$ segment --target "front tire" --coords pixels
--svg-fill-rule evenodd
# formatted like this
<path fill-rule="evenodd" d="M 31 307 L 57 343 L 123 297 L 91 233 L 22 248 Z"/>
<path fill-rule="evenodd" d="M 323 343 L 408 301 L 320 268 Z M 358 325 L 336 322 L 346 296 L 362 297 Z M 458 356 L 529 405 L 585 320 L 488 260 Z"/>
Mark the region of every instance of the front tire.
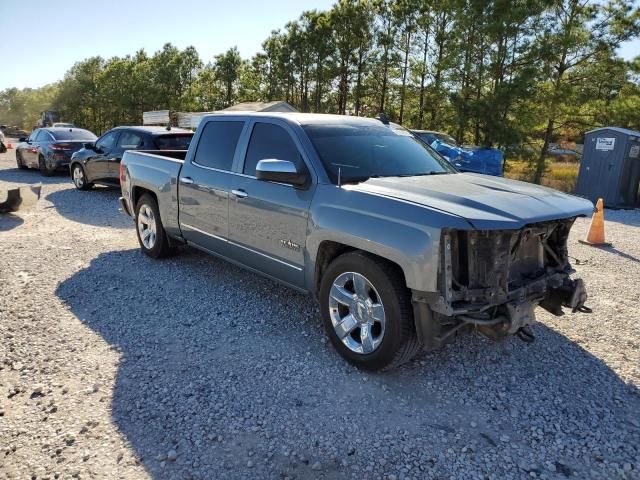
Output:
<path fill-rule="evenodd" d="M 20 151 L 17 151 L 16 154 L 16 159 L 17 167 L 22 170 L 26 170 L 28 168 L 27 167 L 24 163 L 23 158 L 22 160 L 22 155 Z"/>
<path fill-rule="evenodd" d="M 39 158 L 39 169 L 42 175 L 46 177 L 50 177 L 51 176 L 55 173 L 55 169 L 50 169 L 47 165 L 44 156 L 40 155 Z"/>
<path fill-rule="evenodd" d="M 405 284 L 404 279 L 396 266 L 384 260 L 359 250 L 341 255 L 330 264 L 322 276 L 319 294 L 321 312 L 326 332 L 337 351 L 348 361 L 361 369 L 373 371 L 393 368 L 411 359 L 421 348 L 415 329 L 410 294 Z"/>
<path fill-rule="evenodd" d="M 155 259 L 161 258 L 170 255 L 172 251 L 169 240 L 163 227 L 157 203 L 154 197 L 149 194 L 143 194 L 138 201 L 136 206 L 135 213 L 136 232 L 139 243 L 143 253 Z"/>
<path fill-rule="evenodd" d="M 87 178 L 84 169 L 81 164 L 75 163 L 72 168 L 71 174 L 74 185 L 76 189 L 84 191 L 91 189 L 93 186 L 93 184 L 87 181 Z"/>

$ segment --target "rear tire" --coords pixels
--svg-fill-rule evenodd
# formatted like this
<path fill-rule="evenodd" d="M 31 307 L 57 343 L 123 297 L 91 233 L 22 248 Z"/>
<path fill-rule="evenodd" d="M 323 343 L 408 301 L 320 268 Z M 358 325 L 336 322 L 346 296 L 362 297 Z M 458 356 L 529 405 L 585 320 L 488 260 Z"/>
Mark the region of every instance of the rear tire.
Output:
<path fill-rule="evenodd" d="M 16 151 L 16 159 L 17 167 L 22 170 L 26 170 L 28 168 L 24 163 L 22 157 L 22 155 L 20 151 Z"/>
<path fill-rule="evenodd" d="M 41 155 L 40 154 L 38 164 L 39 162 L 39 167 L 40 171 L 43 176 L 48 177 L 52 176 L 55 172 L 55 169 L 49 169 L 46 164 L 45 157 Z"/>
<path fill-rule="evenodd" d="M 155 199 L 152 195 L 146 193 L 141 196 L 136 205 L 135 214 L 136 234 L 143 253 L 154 259 L 162 258 L 170 255 L 173 250 L 170 245 L 169 240 L 163 227 L 157 203 Z"/>
<path fill-rule="evenodd" d="M 78 163 L 74 163 L 71 172 L 71 177 L 75 187 L 79 190 L 85 191 L 91 189 L 94 184 L 87 182 L 87 178 L 84 169 L 82 165 Z"/>
<path fill-rule="evenodd" d="M 326 332 L 337 351 L 348 361 L 361 369 L 373 371 L 393 368 L 410 360 L 421 348 L 415 329 L 410 293 L 398 268 L 384 260 L 359 250 L 341 255 L 328 266 L 321 279 L 319 295 L 321 312 Z"/>

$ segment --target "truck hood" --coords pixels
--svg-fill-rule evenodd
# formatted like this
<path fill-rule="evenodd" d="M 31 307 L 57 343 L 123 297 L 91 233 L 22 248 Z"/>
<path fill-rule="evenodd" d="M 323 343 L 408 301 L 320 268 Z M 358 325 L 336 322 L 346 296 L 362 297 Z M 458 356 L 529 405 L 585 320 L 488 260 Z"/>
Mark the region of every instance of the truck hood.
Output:
<path fill-rule="evenodd" d="M 362 192 L 384 196 L 424 206 L 464 218 L 473 228 L 481 230 L 508 229 L 517 229 L 531 223 L 590 215 L 593 211 L 593 205 L 590 201 L 541 186 L 497 177 L 468 173 L 407 177 L 372 178 L 362 183 L 344 187 Z"/>

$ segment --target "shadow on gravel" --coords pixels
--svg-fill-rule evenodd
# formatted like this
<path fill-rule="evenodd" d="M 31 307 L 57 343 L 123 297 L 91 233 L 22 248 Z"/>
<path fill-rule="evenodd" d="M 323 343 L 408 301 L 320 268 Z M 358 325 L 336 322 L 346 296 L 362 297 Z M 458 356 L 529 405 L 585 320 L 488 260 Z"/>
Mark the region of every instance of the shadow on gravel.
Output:
<path fill-rule="evenodd" d="M 640 207 L 633 209 L 617 210 L 605 209 L 605 223 L 610 222 L 619 223 L 634 227 L 640 227 Z"/>
<path fill-rule="evenodd" d="M 71 220 L 81 223 L 107 227 L 124 228 L 133 226 L 131 218 L 119 211 L 118 199 L 120 195 L 120 189 L 116 187 L 109 187 L 97 186 L 87 191 L 80 191 L 74 188 L 55 191 L 47 195 L 46 199 L 52 202 L 58 213 Z"/>
<path fill-rule="evenodd" d="M 608 252 L 621 257 L 627 260 L 634 262 L 640 262 L 640 259 L 632 255 L 618 249 L 613 246 L 600 246 L 596 245 L 591 247 L 605 252 Z"/>
<path fill-rule="evenodd" d="M 586 479 L 593 468 L 601 479 L 619 477 L 603 460 L 633 462 L 637 456 L 640 425 L 634 417 L 640 409 L 639 391 L 623 382 L 607 365 L 570 340 L 541 324 L 534 328 L 538 341 L 528 345 L 514 339 L 499 345 L 474 335 L 462 338 L 439 352 L 424 354 L 402 368 L 383 374 L 363 374 L 342 361 L 325 339 L 313 300 L 230 264 L 189 249 L 182 249 L 177 257 L 162 261 L 150 260 L 135 249 L 101 254 L 87 267 L 60 284 L 56 293 L 79 320 L 103 337 L 121 356 L 112 402 L 112 418 L 153 478 L 345 478 L 377 478 L 390 473 L 403 477 L 403 468 L 424 479 L 426 469 L 438 477 L 470 478 L 470 472 L 498 478 L 528 476 L 517 464 L 524 456 L 511 443 L 534 455 L 525 468 L 541 472 L 547 460 L 563 476 Z M 168 451 L 175 450 L 177 459 L 165 462 Z"/>
<path fill-rule="evenodd" d="M 41 183 L 44 185 L 51 185 L 67 183 L 72 184 L 69 178 L 69 174 L 63 171 L 57 172 L 52 177 L 46 177 L 40 174 L 39 170 L 33 169 L 22 170 L 17 168 L 12 168 L 8 169 L 0 169 L 0 182 L 7 182 L 19 184 L 32 184 Z"/>
<path fill-rule="evenodd" d="M 21 217 L 9 213 L 7 214 L 0 214 L 0 232 L 4 231 L 8 231 L 19 226 L 25 222 Z"/>

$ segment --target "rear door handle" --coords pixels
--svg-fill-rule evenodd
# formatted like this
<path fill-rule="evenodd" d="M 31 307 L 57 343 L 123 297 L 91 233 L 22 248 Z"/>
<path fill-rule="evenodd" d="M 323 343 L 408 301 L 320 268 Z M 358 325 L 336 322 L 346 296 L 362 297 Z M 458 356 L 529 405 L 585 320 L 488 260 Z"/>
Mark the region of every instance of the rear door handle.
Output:
<path fill-rule="evenodd" d="M 180 183 L 187 185 L 193 184 L 194 182 L 192 178 L 190 177 L 181 177 L 180 179 Z"/>
<path fill-rule="evenodd" d="M 230 192 L 238 198 L 245 198 L 248 196 L 247 192 L 241 189 L 234 189 Z"/>

